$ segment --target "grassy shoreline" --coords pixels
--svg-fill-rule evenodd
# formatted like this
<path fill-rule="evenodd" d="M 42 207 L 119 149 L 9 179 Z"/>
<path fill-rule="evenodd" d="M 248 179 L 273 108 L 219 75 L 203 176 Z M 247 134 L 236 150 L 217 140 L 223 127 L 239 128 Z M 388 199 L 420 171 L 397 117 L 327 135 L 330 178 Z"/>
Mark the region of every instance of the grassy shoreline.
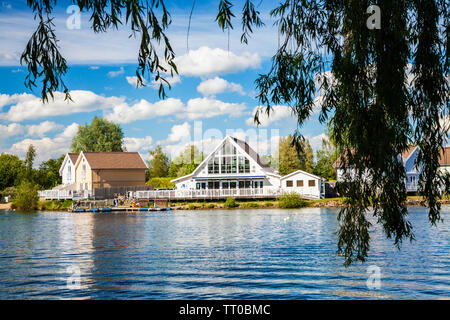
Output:
<path fill-rule="evenodd" d="M 280 200 L 265 200 L 243 201 L 235 201 L 235 205 L 232 207 L 227 206 L 225 200 L 221 201 L 205 201 L 201 202 L 197 201 L 173 201 L 169 202 L 169 206 L 176 210 L 202 210 L 225 209 L 229 210 L 236 209 L 285 209 L 280 204 Z M 344 206 L 344 198 L 325 198 L 327 199 L 313 200 L 305 200 L 303 204 L 297 208 L 340 208 Z M 64 201 L 52 200 L 40 201 L 37 209 L 41 211 L 67 211 L 72 205 L 72 201 L 68 200 Z M 419 196 L 409 196 L 407 200 L 407 206 L 424 206 L 423 198 Z M 0 210 L 13 210 L 11 202 L 7 204 L 0 204 Z M 450 198 L 448 196 L 440 200 L 441 204 L 450 204 Z"/>

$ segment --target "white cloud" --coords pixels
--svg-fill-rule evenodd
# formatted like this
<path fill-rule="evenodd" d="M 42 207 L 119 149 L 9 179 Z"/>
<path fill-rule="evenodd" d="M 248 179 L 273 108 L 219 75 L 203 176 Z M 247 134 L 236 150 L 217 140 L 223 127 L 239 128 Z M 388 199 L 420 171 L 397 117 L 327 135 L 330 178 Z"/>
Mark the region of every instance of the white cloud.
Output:
<path fill-rule="evenodd" d="M 304 137 L 309 141 L 314 154 L 316 153 L 316 151 L 321 149 L 322 145 L 322 140 L 324 140 L 329 141 L 329 137 L 324 133 L 317 135 L 312 137 L 308 135 Z"/>
<path fill-rule="evenodd" d="M 217 94 L 225 92 L 236 92 L 242 95 L 246 95 L 245 94 L 241 85 L 236 83 L 230 82 L 224 79 L 217 77 L 202 81 L 197 87 L 197 91 L 201 93 L 205 96 L 214 96 Z"/>
<path fill-rule="evenodd" d="M 45 121 L 41 123 L 36 125 L 28 125 L 27 128 L 27 135 L 32 136 L 44 137 L 47 132 L 55 131 L 60 129 L 64 127 L 63 126 L 54 122 L 49 121 Z"/>
<path fill-rule="evenodd" d="M 132 86 L 136 88 L 137 87 L 138 77 L 136 76 L 126 76 L 126 79 L 128 83 Z M 146 80 L 144 79 L 143 78 L 144 84 L 146 84 Z"/>
<path fill-rule="evenodd" d="M 252 115 L 255 115 L 257 111 L 259 111 L 258 116 L 260 122 L 259 126 L 263 127 L 267 127 L 273 123 L 280 121 L 280 120 L 295 121 L 295 118 L 292 113 L 292 109 L 287 106 L 278 105 L 274 105 L 272 109 L 268 116 L 266 112 L 266 108 L 262 106 L 258 106 L 254 108 Z M 253 116 L 246 120 L 246 124 L 249 126 L 256 126 Z"/>
<path fill-rule="evenodd" d="M 219 100 L 207 98 L 197 98 L 193 99 L 190 99 L 187 104 L 187 115 L 188 119 L 210 118 L 211 117 L 228 114 L 232 117 L 237 117 L 241 116 L 243 111 L 246 108 L 244 103 L 229 103 L 223 102 Z"/>
<path fill-rule="evenodd" d="M 107 73 L 108 77 L 113 78 L 118 76 L 124 74 L 124 72 L 125 72 L 123 67 L 120 67 L 120 69 L 116 71 L 111 71 Z"/>
<path fill-rule="evenodd" d="M 4 94 L 0 95 L 0 110 L 7 105 L 11 105 L 10 110 L 6 113 L 0 113 L 0 119 L 11 121 L 19 121 L 65 115 L 82 112 L 89 112 L 101 109 L 105 109 L 124 104 L 124 98 L 112 97 L 104 97 L 96 94 L 90 91 L 79 90 L 75 90 L 70 92 L 73 102 L 68 101 L 64 101 L 65 94 L 61 92 L 54 92 L 54 100 L 50 99 L 48 103 L 43 104 L 41 99 L 31 94 L 26 93 L 9 95 Z"/>
<path fill-rule="evenodd" d="M 145 154 L 146 152 L 152 148 L 152 138 L 151 136 L 147 136 L 143 138 L 140 138 L 130 137 L 124 138 L 124 144 L 128 152 L 140 152 L 141 154 Z"/>
<path fill-rule="evenodd" d="M 164 79 L 173 87 L 176 84 L 181 82 L 181 78 L 179 75 L 175 74 L 172 76 L 169 74 L 163 74 Z M 164 86 L 168 86 L 166 85 L 168 84 L 160 79 L 157 81 L 153 80 L 151 84 L 151 86 L 155 89 L 159 89 L 160 84 L 163 83 Z"/>
<path fill-rule="evenodd" d="M 184 106 L 181 100 L 173 98 L 169 98 L 167 99 L 158 101 L 154 103 L 151 103 L 144 99 L 143 99 L 131 106 L 125 103 L 119 104 L 113 107 L 112 111 L 106 111 L 104 114 L 107 119 L 119 123 L 129 123 L 134 121 L 154 118 L 160 116 L 165 116 L 178 114 L 184 112 Z"/>
<path fill-rule="evenodd" d="M 92 70 L 98 70 L 99 68 L 99 66 L 90 66 L 89 68 Z"/>
<path fill-rule="evenodd" d="M 0 123 L 0 136 L 2 139 L 2 140 L 12 136 L 18 135 L 24 132 L 24 127 L 21 125 L 16 123 L 12 123 L 8 125 L 1 125 Z"/>
<path fill-rule="evenodd" d="M 191 50 L 186 54 L 177 57 L 175 60 L 180 75 L 195 76 L 208 76 L 232 73 L 243 71 L 250 68 L 260 68 L 261 60 L 257 53 L 253 54 L 245 52 L 240 55 L 237 55 L 219 48 L 212 49 L 208 47 L 204 46 L 196 50 Z"/>
<path fill-rule="evenodd" d="M 168 136 L 167 140 L 164 141 L 167 143 L 177 143 L 182 141 L 186 139 L 186 137 L 190 138 L 190 134 L 191 126 L 188 122 L 184 122 L 183 124 L 179 125 L 174 125 L 171 129 L 171 131 Z"/>
<path fill-rule="evenodd" d="M 113 107 L 112 111 L 105 110 L 104 115 L 107 119 L 119 123 L 126 123 L 158 117 L 172 115 L 180 119 L 186 118 L 192 120 L 202 118 L 208 118 L 220 115 L 228 114 L 233 117 L 241 116 L 246 104 L 228 103 L 213 99 L 203 98 L 190 99 L 186 105 L 179 99 L 170 98 L 158 101 L 153 104 L 143 99 L 133 105 L 129 105 L 124 102 Z"/>
<path fill-rule="evenodd" d="M 35 166 L 39 165 L 43 161 L 45 161 L 51 158 L 59 157 L 61 155 L 69 151 L 72 138 L 76 135 L 78 128 L 78 123 L 73 123 L 67 127 L 60 133 L 53 138 L 45 137 L 41 139 L 25 139 L 12 145 L 10 149 L 11 153 L 19 155 L 20 157 L 24 157 L 28 149 L 31 144 L 36 148 L 36 155 Z"/>

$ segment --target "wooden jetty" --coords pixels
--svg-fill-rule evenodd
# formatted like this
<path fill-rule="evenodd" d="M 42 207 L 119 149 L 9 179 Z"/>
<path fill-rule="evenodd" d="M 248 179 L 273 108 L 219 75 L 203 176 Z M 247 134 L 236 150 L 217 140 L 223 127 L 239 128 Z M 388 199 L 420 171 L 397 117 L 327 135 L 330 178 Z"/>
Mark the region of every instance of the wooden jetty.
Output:
<path fill-rule="evenodd" d="M 84 208 L 79 208 L 75 207 L 68 210 L 71 212 L 79 213 L 86 212 L 96 213 L 123 212 L 142 212 L 163 211 L 169 211 L 173 210 L 169 207 L 162 208 L 158 207 L 116 207 Z"/>

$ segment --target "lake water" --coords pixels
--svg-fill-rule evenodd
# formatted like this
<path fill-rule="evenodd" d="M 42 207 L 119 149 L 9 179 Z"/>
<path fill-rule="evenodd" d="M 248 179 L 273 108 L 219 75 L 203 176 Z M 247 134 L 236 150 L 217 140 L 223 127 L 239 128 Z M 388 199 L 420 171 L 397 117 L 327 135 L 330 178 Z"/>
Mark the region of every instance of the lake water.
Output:
<path fill-rule="evenodd" d="M 442 215 L 445 221 L 436 227 L 431 227 L 424 208 L 410 208 L 409 217 L 414 227 L 417 241 L 404 243 L 401 252 L 397 250 L 377 226 L 371 233 L 372 241 L 369 261 L 364 264 L 358 263 L 347 268 L 343 267 L 343 259 L 336 255 L 336 209 L 322 209 L 310 208 L 291 210 L 226 210 L 135 213 L 81 214 L 46 212 L 30 214 L 11 212 L 0 213 L 0 299 L 357 299 L 374 298 L 397 299 L 450 299 L 450 206 L 444 206 Z M 380 271 L 379 283 L 374 273 L 368 286 L 368 278 L 373 270 Z"/>

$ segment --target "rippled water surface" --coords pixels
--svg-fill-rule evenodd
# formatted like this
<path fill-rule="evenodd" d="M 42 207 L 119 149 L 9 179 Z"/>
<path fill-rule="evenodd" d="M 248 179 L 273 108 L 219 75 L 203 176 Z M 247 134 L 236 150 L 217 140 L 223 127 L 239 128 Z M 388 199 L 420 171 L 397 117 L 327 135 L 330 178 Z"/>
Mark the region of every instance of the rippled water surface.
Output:
<path fill-rule="evenodd" d="M 443 208 L 444 222 L 435 227 L 430 226 L 424 208 L 411 208 L 409 217 L 414 227 L 416 239 L 413 243 L 405 242 L 399 252 L 377 227 L 371 233 L 372 240 L 370 258 L 366 263 L 344 267 L 342 258 L 336 255 L 336 235 L 337 225 L 335 209 L 253 210 L 175 211 L 169 213 L 135 213 L 81 214 L 46 212 L 30 214 L 11 212 L 0 213 L 0 299 L 88 299 L 347 299 L 376 298 L 399 299 L 409 298 L 430 299 L 450 299 L 450 206 Z M 374 265 L 381 269 L 381 288 L 368 289 L 368 267 Z M 79 287 L 67 286 L 78 282 L 72 282 L 70 276 L 76 276 L 78 269 L 80 274 Z"/>

